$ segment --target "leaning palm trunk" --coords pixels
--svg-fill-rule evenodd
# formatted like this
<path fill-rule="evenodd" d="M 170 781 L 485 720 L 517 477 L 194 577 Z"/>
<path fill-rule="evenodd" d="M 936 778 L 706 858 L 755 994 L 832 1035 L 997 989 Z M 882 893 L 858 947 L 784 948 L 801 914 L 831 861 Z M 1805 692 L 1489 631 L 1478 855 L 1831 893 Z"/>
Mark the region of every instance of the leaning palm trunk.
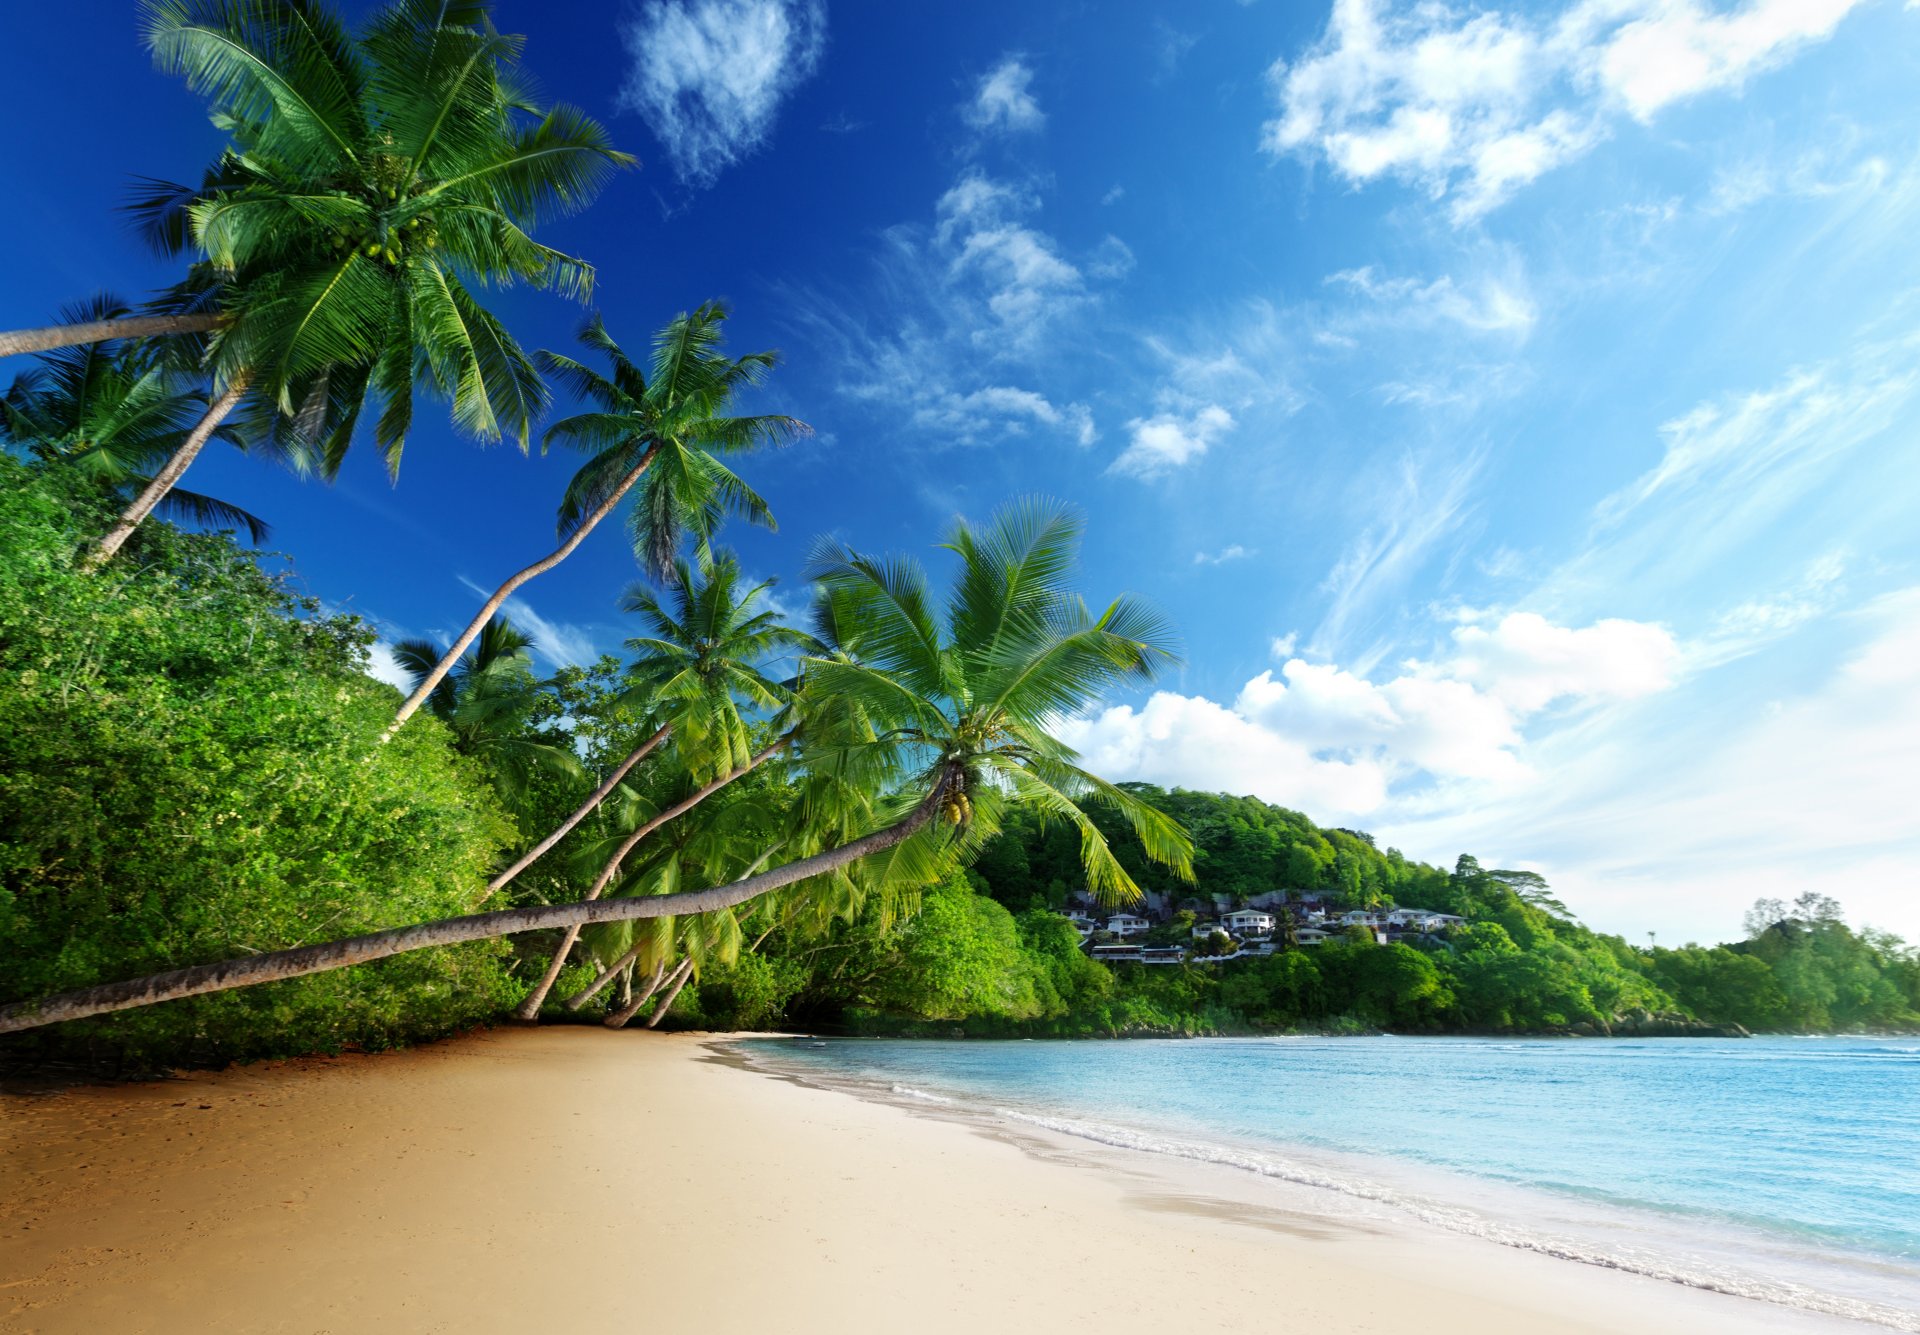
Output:
<path fill-rule="evenodd" d="M 615 1029 L 623 1028 L 662 984 L 660 970 L 656 970 L 653 981 L 643 994 L 605 1017 L 602 1023 L 607 1027 Z M 675 971 L 664 980 L 669 989 L 666 997 L 656 1009 L 656 1015 L 677 996 L 680 987 L 684 981 L 684 975 L 691 967 L 691 959 L 682 961 Z"/>
<path fill-rule="evenodd" d="M 565 1009 L 577 1012 L 624 970 L 635 964 L 648 943 L 642 940 L 633 945 L 612 964 L 600 973 L 592 983 L 563 1002 Z M 649 987 L 647 995 L 658 985 L 660 969 L 656 969 L 654 981 Z M 626 1000 L 631 1001 L 631 989 Z"/>
<path fill-rule="evenodd" d="M 387 741 L 417 711 L 515 590 L 535 577 L 557 566 L 575 550 L 598 523 L 610 514 L 646 471 L 654 456 L 654 448 L 650 446 L 635 465 L 600 503 L 583 518 L 570 537 L 554 552 L 514 574 L 501 585 L 403 704 L 380 740 Z"/>
<path fill-rule="evenodd" d="M 216 314 L 134 316 L 66 324 L 0 333 L 0 357 L 45 351 L 111 340 L 210 332 L 220 327 L 226 317 Z"/>
<path fill-rule="evenodd" d="M 244 372 L 235 376 L 223 393 L 210 404 L 206 412 L 167 462 L 127 508 L 84 560 L 82 568 L 93 571 L 110 560 L 138 527 L 176 484 L 223 421 L 241 401 L 248 389 L 248 377 Z"/>
<path fill-rule="evenodd" d="M 693 962 L 690 956 L 681 966 L 676 980 L 649 1018 L 646 1027 L 650 1029 L 656 1028 L 671 1008 L 682 990 L 691 977 Z M 606 1022 L 609 1027 L 618 1028 L 623 1026 L 629 1016 L 620 1020 L 619 1024 L 615 1024 L 611 1016 Z"/>
<path fill-rule="evenodd" d="M 403 927 L 320 944 L 226 960 L 68 992 L 0 1007 L 0 1034 L 168 1001 L 332 970 L 426 948 L 449 946 L 528 931 L 710 912 L 731 907 L 811 877 L 826 874 L 901 843 L 927 824 L 941 807 L 959 775 L 944 771 L 923 800 L 901 821 L 860 838 L 739 881 L 695 891 L 659 896 L 639 896 L 495 911 Z"/>
<path fill-rule="evenodd" d="M 510 867 L 495 877 L 475 905 L 497 893 L 553 847 L 599 805 L 637 764 L 670 736 L 671 726 L 661 727 L 627 757 L 586 801 L 560 825 Z"/>
<path fill-rule="evenodd" d="M 635 1011 L 661 987 L 666 969 L 666 962 L 664 959 L 656 965 L 644 987 L 636 998 L 630 986 L 621 1006 L 630 1008 L 628 1013 Z M 569 1009 L 577 1010 L 598 990 L 600 983 L 593 988 L 583 992 L 565 1002 Z M 621 957 L 629 969 L 641 950 L 638 946 Z"/>
<path fill-rule="evenodd" d="M 717 791 L 750 772 L 786 746 L 793 737 L 788 734 L 755 755 L 744 765 L 707 784 L 684 800 L 653 817 L 625 839 L 602 870 L 586 897 L 587 902 L 597 901 L 616 876 L 625 857 L 643 839 L 662 826 L 693 808 Z M 575 926 L 566 933 L 557 948 L 542 979 L 515 1011 L 516 1018 L 527 1023 L 535 1020 L 579 935 L 579 927 Z"/>

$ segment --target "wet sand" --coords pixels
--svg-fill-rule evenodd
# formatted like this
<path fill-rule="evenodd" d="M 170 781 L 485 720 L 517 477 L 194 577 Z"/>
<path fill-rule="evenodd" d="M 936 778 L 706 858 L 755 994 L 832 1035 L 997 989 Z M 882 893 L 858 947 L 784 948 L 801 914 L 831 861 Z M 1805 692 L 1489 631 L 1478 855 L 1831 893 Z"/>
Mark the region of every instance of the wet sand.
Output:
<path fill-rule="evenodd" d="M 1412 1227 L 1357 1226 L 1317 1212 L 1275 1208 L 1243 1174 L 878 1104 L 755 1072 L 696 1038 L 594 1029 L 496 1030 L 410 1052 L 267 1064 L 152 1083 L 0 1097 L 0 1330 L 11 1332 L 424 1332 L 1203 1331 L 1642 1333 L 1869 1330 Z"/>

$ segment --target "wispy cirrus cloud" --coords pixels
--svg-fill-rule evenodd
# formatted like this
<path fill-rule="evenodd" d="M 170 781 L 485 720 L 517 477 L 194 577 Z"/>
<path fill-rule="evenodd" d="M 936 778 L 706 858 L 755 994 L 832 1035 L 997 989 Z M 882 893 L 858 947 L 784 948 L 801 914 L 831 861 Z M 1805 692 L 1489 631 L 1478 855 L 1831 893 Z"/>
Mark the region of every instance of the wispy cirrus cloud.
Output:
<path fill-rule="evenodd" d="M 1408 452 L 1381 461 L 1356 480 L 1370 519 L 1359 533 L 1347 541 L 1322 584 L 1328 604 L 1310 640 L 1316 652 L 1330 655 L 1352 647 L 1355 637 L 1371 637 L 1384 609 L 1394 610 L 1406 588 L 1437 547 L 1457 532 L 1473 505 L 1473 490 L 1486 458 L 1483 450 L 1464 453 Z"/>
<path fill-rule="evenodd" d="M 1840 364 L 1798 369 L 1773 386 L 1702 403 L 1658 428 L 1665 448 L 1659 461 L 1632 482 L 1604 498 L 1595 509 L 1597 523 L 1613 527 L 1647 503 L 1704 487 L 1734 493 L 1766 478 L 1776 479 L 1818 467 L 1830 456 L 1875 435 L 1889 423 L 1891 410 L 1911 397 L 1920 381 L 1910 366 L 1869 355 Z"/>
<path fill-rule="evenodd" d="M 524 597 L 512 596 L 503 604 L 501 614 L 513 622 L 532 639 L 534 653 L 554 668 L 591 665 L 599 655 L 591 630 L 574 624 L 552 620 L 541 614 Z M 462 576 L 460 581 L 471 593 L 483 598 L 491 597 L 492 591 Z"/>
<path fill-rule="evenodd" d="M 1216 566 L 1247 559 L 1256 554 L 1255 550 L 1234 542 L 1214 552 L 1198 551 L 1194 553 L 1194 565 Z"/>
<path fill-rule="evenodd" d="M 1036 434 L 1050 435 L 1087 447 L 1100 436 L 1089 404 L 1050 389 L 1062 330 L 1073 326 L 1131 266 L 1131 254 L 1112 236 L 1087 253 L 1073 254 L 1038 221 L 1043 202 L 1037 189 L 967 165 L 934 203 L 930 222 L 896 224 L 882 234 L 869 290 L 855 296 L 803 290 L 790 293 L 789 306 L 814 342 L 831 350 L 841 395 L 903 411 L 927 443 L 971 445 Z"/>
<path fill-rule="evenodd" d="M 1363 313 L 1408 327 L 1431 327 L 1438 324 L 1451 324 L 1472 332 L 1526 335 L 1539 320 L 1535 304 L 1522 284 L 1507 276 L 1481 273 L 1468 287 L 1457 283 L 1449 274 L 1427 281 L 1406 277 L 1393 278 L 1382 275 L 1371 265 L 1329 274 L 1326 285 L 1349 292 L 1360 299 Z"/>
<path fill-rule="evenodd" d="M 1750 0 L 1720 9 L 1695 0 L 1581 0 L 1552 17 L 1425 4 L 1397 7 L 1374 0 L 1336 0 L 1326 32 L 1314 48 L 1296 61 L 1278 60 L 1269 72 L 1280 113 L 1265 126 L 1263 148 L 1275 155 L 1298 153 L 1325 160 L 1344 180 L 1359 186 L 1390 176 L 1421 187 L 1435 200 L 1445 198 L 1456 223 L 1476 219 L 1537 178 L 1591 150 L 1622 119 L 1648 123 L 1669 105 L 1711 91 L 1736 88 L 1830 34 L 1859 0 Z"/>
<path fill-rule="evenodd" d="M 621 26 L 631 65 L 619 96 L 621 108 L 640 112 L 666 149 L 681 179 L 698 186 L 710 184 L 723 170 L 760 147 L 767 140 L 782 101 L 815 71 L 825 46 L 826 15 L 823 0 L 653 0 Z"/>

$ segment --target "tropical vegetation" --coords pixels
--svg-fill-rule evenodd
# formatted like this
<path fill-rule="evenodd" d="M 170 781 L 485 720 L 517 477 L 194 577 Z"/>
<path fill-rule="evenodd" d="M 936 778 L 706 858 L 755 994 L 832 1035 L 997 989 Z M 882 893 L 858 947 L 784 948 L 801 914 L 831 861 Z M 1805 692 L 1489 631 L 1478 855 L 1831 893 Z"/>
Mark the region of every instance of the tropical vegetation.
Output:
<path fill-rule="evenodd" d="M 1719 948 L 1644 949 L 1584 928 L 1538 876 L 1460 862 L 1445 871 L 1255 800 L 1107 782 L 1058 738 L 1059 723 L 1177 663 L 1172 627 L 1137 598 L 1089 602 L 1076 583 L 1082 516 L 1038 497 L 951 526 L 938 570 L 823 538 L 812 550 L 799 625 L 718 541 L 727 521 L 774 526 L 768 504 L 733 467 L 749 449 L 806 435 L 804 422 L 748 404 L 779 358 L 723 351 L 726 307 L 710 300 L 666 321 L 638 358 L 589 317 L 582 358 L 525 352 L 479 294 L 517 282 L 588 300 L 593 267 L 532 239 L 541 221 L 587 203 L 627 158 L 579 111 L 536 107 L 518 70 L 520 39 L 496 31 L 481 0 L 393 0 L 352 30 L 318 0 L 145 0 L 145 35 L 158 63 L 205 97 L 229 145 L 191 186 L 146 181 L 133 208 L 154 245 L 184 263 L 177 286 L 142 311 L 99 297 L 53 327 L 0 334 L 0 355 L 35 354 L 0 401 L 0 932 L 0 1051 L 141 1067 L 405 1043 L 504 1018 L 988 1034 L 1125 1035 L 1393 1027 L 1410 1031 L 1579 1031 L 1654 1012 L 1758 1029 L 1920 1026 L 1920 959 L 1894 938 L 1850 928 L 1820 896 L 1758 908 L 1748 940 Z M 530 443 L 557 390 L 574 402 L 542 437 L 585 456 L 556 503 L 559 547 L 505 581 L 457 637 L 383 645 L 411 693 L 369 675 L 374 630 L 305 596 L 282 559 L 240 547 L 229 531 L 266 532 L 254 515 L 177 485 L 209 440 L 225 440 L 328 480 L 364 430 L 396 476 L 418 393 L 445 399 L 466 435 Z M 1377 944 L 1368 936 L 1159 969 L 1094 961 L 1060 909 L 1074 901 L 1114 909 L 1150 894 L 1177 906 L 1161 935 L 1190 934 L 1195 910 L 1279 889 L 1350 907 L 1396 901 L 1460 915 L 1463 925 L 1416 943 Z M 622 655 L 541 675 L 537 641 L 503 613 L 513 590 L 561 562 L 621 507 L 642 579 L 617 601 L 637 629 Z"/>

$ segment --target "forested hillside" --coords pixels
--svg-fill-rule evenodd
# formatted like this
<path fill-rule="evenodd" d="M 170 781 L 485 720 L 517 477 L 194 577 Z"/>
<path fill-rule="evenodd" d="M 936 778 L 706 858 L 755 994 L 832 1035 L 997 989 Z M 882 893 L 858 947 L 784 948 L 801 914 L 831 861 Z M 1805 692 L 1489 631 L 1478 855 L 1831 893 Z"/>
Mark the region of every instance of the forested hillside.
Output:
<path fill-rule="evenodd" d="M 1359 832 L 1317 827 L 1307 816 L 1250 798 L 1130 785 L 1137 794 L 1181 821 L 1194 836 L 1194 883 L 1156 873 L 1120 830 L 1109 828 L 1118 857 L 1146 887 L 1190 908 L 1209 909 L 1216 894 L 1237 900 L 1275 890 L 1319 893 L 1334 907 L 1398 904 L 1460 915 L 1469 922 L 1427 945 L 1379 945 L 1363 934 L 1261 958 L 1165 967 L 1092 962 L 1060 912 L 1076 890 L 1076 836 L 1071 827 L 1018 814 L 966 875 L 928 892 L 921 915 L 893 926 L 866 920 L 838 929 L 831 943 L 790 952 L 779 940 L 699 992 L 700 1022 L 751 1027 L 779 1020 L 872 1032 L 1073 1036 L 1393 1030 L 1409 1032 L 1673 1032 L 1685 1018 L 1757 1031 L 1826 1032 L 1920 1027 L 1920 956 L 1895 937 L 1846 926 L 1837 903 L 1817 895 L 1757 905 L 1745 940 L 1723 945 L 1652 949 L 1587 929 L 1535 873 L 1490 869 L 1463 855 L 1451 871 L 1410 860 Z M 1183 941 L 1190 912 L 1151 932 L 1146 940 Z"/>

